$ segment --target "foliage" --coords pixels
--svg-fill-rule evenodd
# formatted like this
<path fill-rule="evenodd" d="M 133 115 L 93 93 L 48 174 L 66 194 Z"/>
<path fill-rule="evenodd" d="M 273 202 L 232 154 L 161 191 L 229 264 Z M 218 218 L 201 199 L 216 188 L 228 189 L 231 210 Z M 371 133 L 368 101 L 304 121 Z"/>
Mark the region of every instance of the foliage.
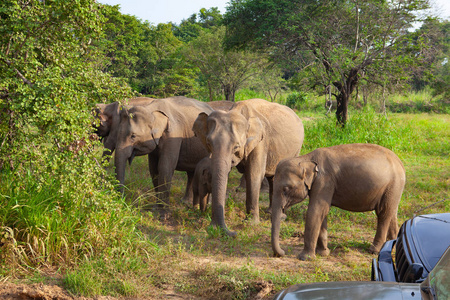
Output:
<path fill-rule="evenodd" d="M 221 25 L 223 17 L 217 7 L 213 7 L 209 9 L 201 8 L 198 14 L 192 14 L 189 18 L 185 19 L 178 25 L 173 25 L 173 31 L 175 36 L 183 42 L 187 43 L 199 37 L 202 31 L 206 31 L 213 30 Z"/>
<path fill-rule="evenodd" d="M 396 79 L 406 76 L 405 67 L 419 61 L 419 57 L 413 57 L 418 52 L 413 50 L 417 45 L 408 42 L 409 36 L 407 29 L 418 20 L 418 12 L 428 7 L 427 1 L 418 0 L 405 2 L 401 1 L 319 1 L 255 0 L 239 1 L 232 1 L 224 18 L 228 33 L 226 41 L 229 47 L 275 47 L 277 56 L 292 56 L 303 64 L 298 67 L 314 66 L 316 72 L 309 73 L 315 78 L 314 86 L 322 89 L 332 84 L 336 89 L 335 97 L 338 103 L 336 114 L 339 123 L 345 124 L 347 119 L 347 109 L 349 97 L 357 86 L 361 77 L 366 76 L 382 85 L 387 85 L 392 79 L 388 74 L 395 74 Z"/>
<path fill-rule="evenodd" d="M 287 106 L 293 109 L 300 109 L 300 107 L 308 102 L 308 97 L 307 93 L 301 92 L 293 92 L 286 97 L 286 106 Z"/>
<path fill-rule="evenodd" d="M 171 24 L 160 24 L 153 26 L 147 22 L 143 22 L 135 17 L 121 14 L 118 6 L 103 5 L 101 10 L 107 20 L 103 31 L 104 35 L 96 41 L 95 45 L 106 54 L 107 62 L 104 70 L 116 77 L 124 77 L 134 90 L 140 93 L 157 97 L 164 97 L 174 95 L 185 95 L 191 90 L 194 83 L 192 77 L 192 70 L 185 67 L 178 53 L 178 49 L 182 44 L 173 34 Z"/>
<path fill-rule="evenodd" d="M 133 94 L 126 84 L 98 70 L 102 66 L 96 49 L 90 42 L 98 37 L 103 19 L 95 1 L 31 1 L 9 0 L 0 3 L 0 72 L 3 76 L 0 85 L 0 142 L 0 166 L 1 234 L 7 239 L 2 248 L 2 260 L 19 272 L 44 265 L 52 266 L 61 263 L 65 265 L 74 264 L 82 258 L 110 254 L 113 246 L 126 241 L 118 236 L 128 231 L 129 236 L 135 235 L 134 224 L 137 220 L 116 195 L 110 180 L 98 160 L 99 154 L 95 149 L 98 144 L 91 125 L 95 123 L 91 110 L 95 103 L 118 100 L 122 101 Z"/>
<path fill-rule="evenodd" d="M 429 18 L 424 22 L 420 28 L 413 33 L 415 40 L 425 39 L 430 46 L 424 50 L 423 56 L 424 58 L 425 64 L 419 68 L 413 69 L 414 75 L 413 87 L 417 90 L 422 89 L 426 86 L 431 86 L 434 90 L 434 96 L 441 95 L 448 99 L 450 96 L 450 67 L 449 63 L 450 55 L 450 22 L 447 20 L 442 20 Z"/>
<path fill-rule="evenodd" d="M 255 77 L 266 69 L 270 67 L 270 63 L 265 56 L 257 53 L 246 51 L 225 51 L 222 46 L 222 42 L 225 35 L 225 27 L 219 27 L 214 30 L 201 32 L 198 38 L 190 42 L 186 49 L 185 54 L 192 64 L 198 67 L 201 73 L 201 78 L 206 84 L 209 90 L 210 97 L 210 101 L 214 100 L 214 95 L 221 91 L 224 95 L 226 100 L 234 101 L 236 91 L 243 87 L 251 79 Z"/>

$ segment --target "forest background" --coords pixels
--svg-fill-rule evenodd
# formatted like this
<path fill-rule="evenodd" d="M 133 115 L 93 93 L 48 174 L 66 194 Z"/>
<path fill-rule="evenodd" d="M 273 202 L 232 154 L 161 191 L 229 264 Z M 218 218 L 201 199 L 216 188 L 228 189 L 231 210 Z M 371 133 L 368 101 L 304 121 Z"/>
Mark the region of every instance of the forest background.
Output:
<path fill-rule="evenodd" d="M 281 261 L 269 257 L 270 216 L 256 228 L 242 222 L 243 204 L 238 194 L 229 196 L 227 222 L 244 231 L 238 240 L 229 240 L 208 226 L 210 211 L 203 215 L 179 203 L 181 190 L 173 190 L 174 214 L 170 224 L 159 222 L 148 209 L 155 197 L 146 170 L 145 161 L 137 161 L 130 167 L 143 172 L 128 176 L 129 192 L 123 197 L 117 193 L 112 168 L 103 166 L 100 159 L 101 145 L 94 134 L 92 109 L 96 103 L 122 102 L 139 95 L 162 98 L 174 95 L 184 95 L 203 101 L 225 100 L 236 101 L 258 97 L 290 106 L 303 118 L 307 132 L 302 153 L 339 143 L 362 142 L 378 143 L 395 151 L 405 163 L 410 178 L 398 219 L 403 221 L 418 209 L 448 197 L 450 85 L 449 60 L 449 21 L 425 14 L 428 1 L 323 1 L 320 8 L 314 6 L 314 1 L 233 1 L 224 16 L 215 8 L 203 9 L 177 24 L 169 23 L 154 25 L 121 13 L 118 6 L 102 5 L 92 0 L 70 1 L 5 0 L 0 5 L 0 207 L 2 281 L 23 278 L 33 281 L 58 283 L 74 295 L 93 296 L 103 295 L 144 297 L 150 293 L 164 293 L 168 290 L 186 295 L 210 298 L 212 294 L 221 299 L 254 297 L 269 286 L 266 296 L 293 283 L 344 279 L 367 280 L 369 255 L 367 251 L 374 225 L 371 215 L 332 211 L 330 219 L 336 221 L 336 232 L 345 232 L 332 236 L 334 268 L 326 258 L 302 265 L 290 259 L 282 272 Z M 306 207 L 304 203 L 289 214 L 285 225 L 284 242 L 297 245 Z M 344 109 L 331 118 L 328 108 L 332 103 Z M 449 204 L 445 202 L 431 212 L 449 211 Z M 233 173 L 229 188 L 238 185 L 237 174 Z M 179 185 L 184 186 L 183 174 L 179 174 Z M 298 247 L 286 252 L 294 257 Z"/>

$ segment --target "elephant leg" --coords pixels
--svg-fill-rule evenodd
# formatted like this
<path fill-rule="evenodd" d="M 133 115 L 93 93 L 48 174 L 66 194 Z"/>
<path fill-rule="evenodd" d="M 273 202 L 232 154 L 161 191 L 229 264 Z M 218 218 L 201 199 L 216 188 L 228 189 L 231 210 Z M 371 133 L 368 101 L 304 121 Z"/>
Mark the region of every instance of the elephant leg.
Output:
<path fill-rule="evenodd" d="M 327 246 L 327 218 L 326 215 L 323 221 L 320 229 L 317 246 L 316 249 L 316 254 L 323 256 L 328 256 L 330 252 L 330 251 Z"/>
<path fill-rule="evenodd" d="M 397 217 L 398 205 L 400 201 L 403 190 L 403 187 L 397 188 L 395 184 L 386 190 L 375 210 L 377 217 L 377 228 L 373 243 L 369 249 L 370 253 L 377 254 L 386 240 L 386 238 L 395 239 L 397 232 Z"/>
<path fill-rule="evenodd" d="M 246 175 L 246 211 L 247 215 L 250 215 L 251 221 L 253 224 L 257 224 L 260 222 L 259 213 L 259 199 L 260 189 L 261 183 L 263 179 L 263 175 L 261 174 L 248 172 Z"/>
<path fill-rule="evenodd" d="M 148 156 L 148 160 L 149 170 L 152 180 L 153 186 L 156 191 L 158 191 L 159 184 L 158 183 L 158 164 L 159 160 L 158 156 L 149 154 Z"/>
<path fill-rule="evenodd" d="M 269 177 L 267 177 L 267 179 L 269 187 L 269 211 L 271 211 L 272 204 L 273 192 L 273 176 Z"/>
<path fill-rule="evenodd" d="M 301 260 L 307 260 L 315 258 L 316 247 L 321 233 L 324 234 L 321 231 L 323 227 L 323 223 L 329 211 L 331 199 L 330 201 L 324 200 L 332 197 L 324 197 L 319 195 L 315 196 L 310 195 L 310 198 L 306 216 L 304 239 L 304 250 L 299 254 L 298 258 Z M 321 243 L 324 243 L 323 239 L 321 239 Z"/>
<path fill-rule="evenodd" d="M 260 149 L 259 151 L 255 149 L 252 153 L 247 159 L 248 163 L 245 167 L 246 193 L 246 213 L 252 217 L 251 222 L 257 225 L 260 221 L 259 214 L 259 198 L 261 186 L 263 180 L 265 175 L 265 171 L 266 161 L 264 153 Z"/>
<path fill-rule="evenodd" d="M 396 239 L 398 234 L 398 226 L 397 213 L 395 213 L 394 216 L 392 216 L 387 235 L 387 240 L 389 240 Z"/>
<path fill-rule="evenodd" d="M 194 174 L 194 172 L 190 172 L 188 171 L 186 172 L 187 176 L 187 182 L 186 186 L 185 193 L 182 199 L 182 202 L 187 203 L 187 204 L 192 203 L 194 207 L 193 196 L 193 189 L 192 185 Z"/>
<path fill-rule="evenodd" d="M 158 194 L 162 202 L 161 204 L 167 209 L 169 208 L 169 202 L 172 178 L 175 170 L 176 162 L 174 163 L 167 159 L 160 157 L 158 167 L 158 173 L 159 171 L 158 180 Z"/>

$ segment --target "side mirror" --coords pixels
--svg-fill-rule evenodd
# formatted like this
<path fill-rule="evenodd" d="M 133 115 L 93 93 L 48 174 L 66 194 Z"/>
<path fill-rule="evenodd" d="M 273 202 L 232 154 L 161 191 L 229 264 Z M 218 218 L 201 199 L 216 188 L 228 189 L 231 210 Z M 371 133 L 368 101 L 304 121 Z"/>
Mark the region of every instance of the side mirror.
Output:
<path fill-rule="evenodd" d="M 404 282 L 409 283 L 413 283 L 417 282 L 418 279 L 420 279 L 423 273 L 423 265 L 416 263 L 412 263 L 408 268 L 405 273 Z"/>

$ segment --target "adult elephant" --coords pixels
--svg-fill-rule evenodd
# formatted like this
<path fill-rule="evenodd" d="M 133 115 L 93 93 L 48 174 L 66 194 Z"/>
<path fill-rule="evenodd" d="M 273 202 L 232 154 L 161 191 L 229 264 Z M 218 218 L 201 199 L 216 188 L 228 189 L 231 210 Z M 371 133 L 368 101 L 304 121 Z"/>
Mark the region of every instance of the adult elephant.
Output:
<path fill-rule="evenodd" d="M 219 101 L 214 101 L 206 102 L 215 110 L 220 110 L 229 111 L 235 103 L 235 102 L 225 100 L 221 100 Z"/>
<path fill-rule="evenodd" d="M 175 170 L 186 171 L 188 176 L 188 182 L 186 188 L 185 201 L 192 200 L 192 179 L 197 163 L 209 154 L 198 138 L 194 136 L 192 129 L 193 124 L 199 113 L 212 113 L 212 108 L 207 104 L 194 99 L 179 96 L 162 99 L 157 99 L 144 106 L 134 106 L 129 109 L 122 109 L 115 155 L 115 165 L 117 177 L 120 183 L 124 184 L 126 161 L 131 162 L 135 156 L 149 155 L 149 168 L 154 186 L 163 203 L 168 204 L 171 181 Z"/>
<path fill-rule="evenodd" d="M 392 151 L 378 145 L 370 144 L 347 144 L 324 148 L 319 148 L 305 155 L 281 161 L 277 167 L 274 179 L 274 194 L 272 208 L 272 226 L 271 239 L 274 256 L 283 256 L 284 252 L 279 245 L 280 219 L 282 211 L 293 205 L 302 201 L 309 195 L 309 202 L 306 215 L 304 239 L 304 249 L 298 257 L 300 260 L 313 259 L 316 253 L 323 255 L 329 255 L 329 250 L 327 246 L 327 222 L 326 217 L 331 205 L 348 211 L 361 212 L 375 210 L 378 220 L 376 235 L 370 249 L 371 253 L 377 253 L 386 239 L 394 239 L 397 234 L 397 211 L 406 180 L 405 170 L 401 161 Z"/>
<path fill-rule="evenodd" d="M 233 236 L 237 234 L 228 230 L 224 218 L 224 210 L 228 175 L 232 167 L 236 166 L 240 172 L 244 174 L 246 181 L 246 213 L 252 215 L 254 224 L 259 222 L 259 205 L 258 201 L 261 184 L 264 177 L 269 178 L 269 186 L 272 187 L 272 178 L 275 173 L 275 168 L 279 161 L 285 158 L 297 156 L 300 152 L 304 137 L 303 125 L 300 119 L 291 109 L 286 106 L 260 99 L 251 99 L 236 103 L 229 111 L 216 110 L 210 113 L 200 113 L 194 124 L 194 132 L 200 138 L 211 154 L 212 190 L 212 225 L 221 227 L 229 235 Z M 272 196 L 271 188 L 268 196 Z"/>
<path fill-rule="evenodd" d="M 97 104 L 95 110 L 97 118 L 100 120 L 100 124 L 96 128 L 96 133 L 102 140 L 105 149 L 103 153 L 103 157 L 109 157 L 114 151 L 116 147 L 118 130 L 120 121 L 120 111 L 121 107 L 118 101 L 108 104 Z M 131 106 L 140 105 L 146 105 L 150 103 L 154 100 L 153 98 L 141 97 L 129 99 L 127 106 L 129 109 Z"/>

